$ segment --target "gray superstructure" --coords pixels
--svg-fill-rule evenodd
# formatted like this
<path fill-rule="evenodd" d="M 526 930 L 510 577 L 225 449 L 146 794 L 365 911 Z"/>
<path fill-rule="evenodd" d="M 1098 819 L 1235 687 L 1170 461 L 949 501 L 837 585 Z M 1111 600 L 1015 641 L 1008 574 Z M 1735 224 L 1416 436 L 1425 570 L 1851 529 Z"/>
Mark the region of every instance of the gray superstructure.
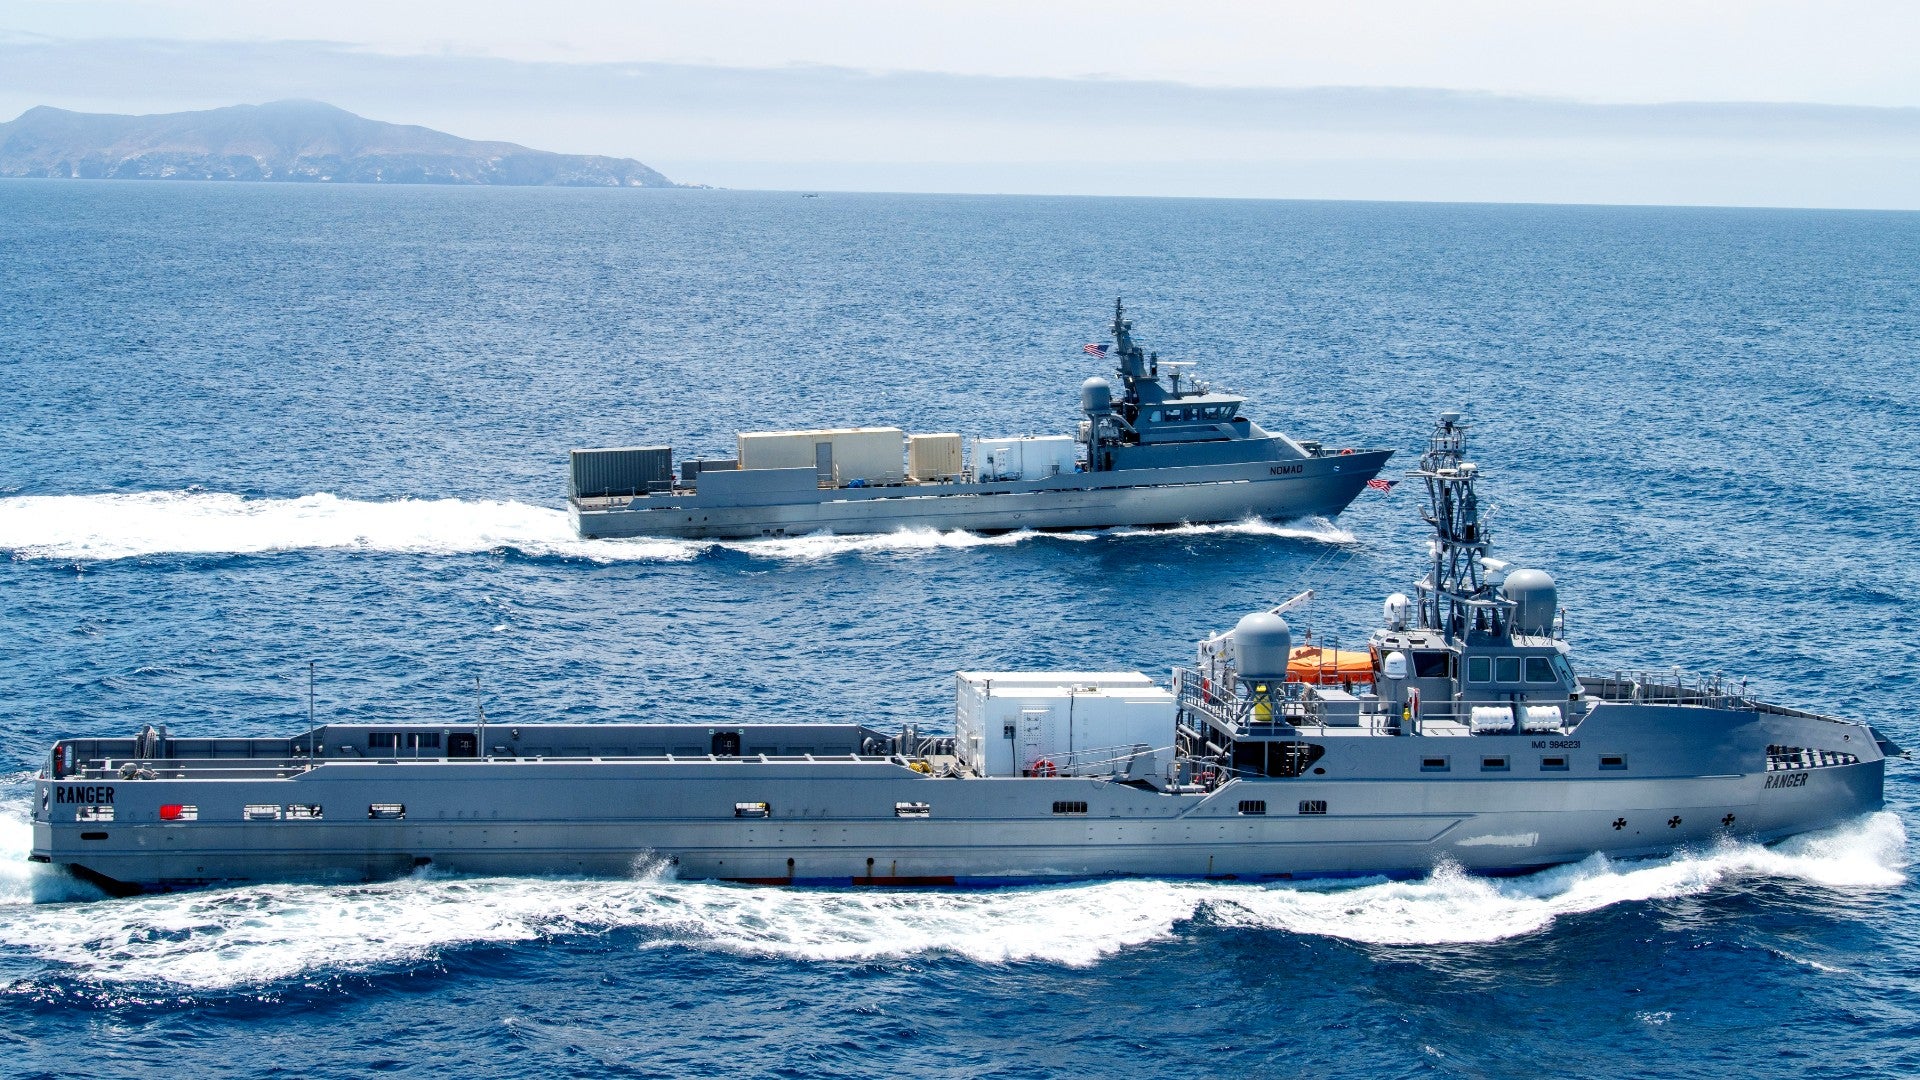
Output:
<path fill-rule="evenodd" d="M 281 739 L 186 739 L 148 728 L 132 738 L 61 738 L 36 782 L 32 856 L 117 891 L 280 879 L 364 880 L 429 865 L 460 873 L 624 874 L 666 861 L 682 876 L 776 883 L 985 884 L 1121 875 L 1273 878 L 1422 873 L 1445 861 L 1485 874 L 1529 870 L 1602 852 L 1641 856 L 1728 836 L 1769 841 L 1880 809 L 1886 755 L 1899 752 L 1866 725 L 1757 701 L 1727 681 L 1668 673 L 1575 677 L 1552 578 L 1493 560 L 1458 415 L 1444 416 L 1414 477 L 1427 486 L 1432 564 L 1411 598 L 1394 593 L 1356 681 L 1339 682 L 1294 642 L 1279 609 L 1257 612 L 1204 641 L 1166 687 L 1135 672 L 959 672 L 953 733 L 890 732 L 803 717 L 779 723 L 641 725 L 329 724 Z"/>
<path fill-rule="evenodd" d="M 571 461 L 569 507 L 579 533 L 587 539 L 646 535 L 697 538 L 738 538 L 830 532 L 855 533 L 917 528 L 989 531 L 1146 526 L 1337 515 L 1387 463 L 1392 450 L 1331 448 L 1268 431 L 1241 414 L 1244 398 L 1215 390 L 1189 375 L 1190 362 L 1163 362 L 1136 343 L 1131 324 L 1116 301 L 1112 347 L 1088 346 L 1087 351 L 1116 360 L 1120 393 L 1105 378 L 1089 378 L 1081 388 L 1082 419 L 1077 436 L 976 438 L 966 460 L 960 434 L 914 435 L 893 428 L 741 433 L 734 458 L 683 461 L 675 471 L 670 447 L 574 450 Z"/>

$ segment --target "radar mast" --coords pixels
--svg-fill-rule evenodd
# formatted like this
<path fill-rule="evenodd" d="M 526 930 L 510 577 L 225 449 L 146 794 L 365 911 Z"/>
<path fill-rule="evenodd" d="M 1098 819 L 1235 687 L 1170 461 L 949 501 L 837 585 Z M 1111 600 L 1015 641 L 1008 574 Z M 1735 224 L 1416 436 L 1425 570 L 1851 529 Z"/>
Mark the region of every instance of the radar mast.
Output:
<path fill-rule="evenodd" d="M 1489 584 L 1483 560 L 1491 542 L 1474 488 L 1478 467 L 1464 459 L 1467 426 L 1457 410 L 1442 413 L 1418 468 L 1409 474 L 1425 481 L 1429 505 L 1421 514 L 1435 531 L 1429 545 L 1432 562 L 1429 576 L 1418 584 L 1420 626 L 1441 632 L 1448 642 L 1462 642 L 1470 632 L 1505 634 L 1511 605 Z"/>

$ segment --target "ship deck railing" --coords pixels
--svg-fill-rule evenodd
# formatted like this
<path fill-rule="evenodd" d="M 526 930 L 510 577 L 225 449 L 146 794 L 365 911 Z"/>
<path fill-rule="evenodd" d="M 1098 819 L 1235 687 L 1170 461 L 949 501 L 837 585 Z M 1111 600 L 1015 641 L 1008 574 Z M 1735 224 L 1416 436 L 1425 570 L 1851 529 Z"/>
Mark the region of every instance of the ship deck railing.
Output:
<path fill-rule="evenodd" d="M 1694 672 L 1677 669 L 1653 670 L 1622 670 L 1599 676 L 1581 676 L 1579 680 L 1583 694 L 1603 701 L 1615 703 L 1688 704 L 1720 708 L 1752 708 L 1757 704 L 1747 693 L 1745 681 L 1733 684 L 1723 674 Z"/>
<path fill-rule="evenodd" d="M 1159 758 L 1171 759 L 1174 753 L 1174 746 L 1150 747 L 1145 742 L 1082 750 L 1048 759 L 1055 775 L 1062 777 L 1104 777 L 1128 774 L 1132 763 L 1142 759 L 1153 760 Z"/>
<path fill-rule="evenodd" d="M 173 779 L 234 780 L 287 779 L 328 765 L 477 764 L 508 766 L 520 764 L 654 763 L 777 764 L 891 764 L 906 767 L 910 760 L 901 754 L 862 754 L 850 753 L 790 754 L 749 753 L 736 755 L 682 754 L 493 755 L 468 757 L 442 754 L 367 756 L 330 756 L 319 760 L 302 756 L 275 758 L 152 758 L 118 757 L 88 759 L 55 777 L 61 781 L 130 782 Z"/>

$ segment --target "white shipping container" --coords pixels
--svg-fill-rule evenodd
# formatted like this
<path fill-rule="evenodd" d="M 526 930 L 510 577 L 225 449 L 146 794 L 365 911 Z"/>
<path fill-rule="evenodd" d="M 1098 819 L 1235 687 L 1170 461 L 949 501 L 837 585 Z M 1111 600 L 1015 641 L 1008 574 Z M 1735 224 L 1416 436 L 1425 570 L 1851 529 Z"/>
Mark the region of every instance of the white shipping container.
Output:
<path fill-rule="evenodd" d="M 877 428 L 834 432 L 832 439 L 835 482 L 842 487 L 856 478 L 872 483 L 898 483 L 904 476 L 903 455 L 905 432 L 898 428 Z"/>
<path fill-rule="evenodd" d="M 981 439 L 976 442 L 975 451 L 976 471 L 980 480 L 1037 480 L 1074 472 L 1076 465 L 1076 441 L 1070 436 L 1043 436 L 1045 437 Z"/>
<path fill-rule="evenodd" d="M 737 453 L 741 470 L 814 467 L 816 432 L 761 432 L 757 433 L 740 433 L 737 437 Z"/>
<path fill-rule="evenodd" d="M 941 434 L 917 434 L 908 436 L 908 475 L 918 480 L 943 480 L 959 476 L 962 471 L 962 438 L 959 434 L 945 433 Z"/>
<path fill-rule="evenodd" d="M 822 462 L 820 446 L 831 446 L 829 460 L 834 483 L 841 485 L 858 478 L 873 483 L 897 483 L 903 476 L 902 449 L 905 433 L 900 428 L 870 428 L 862 429 L 825 429 L 798 431 L 740 433 L 736 436 L 741 469 L 815 468 Z"/>
<path fill-rule="evenodd" d="M 1157 761 L 1150 771 L 1163 774 L 1171 759 L 1175 719 L 1174 696 L 1138 672 L 1080 673 L 999 673 L 963 672 L 959 674 L 956 716 L 956 754 L 980 775 L 1005 777 L 1032 774 L 1038 762 L 1060 772 L 1106 773 L 1125 766 L 1118 763 L 1137 747 L 1153 749 Z"/>

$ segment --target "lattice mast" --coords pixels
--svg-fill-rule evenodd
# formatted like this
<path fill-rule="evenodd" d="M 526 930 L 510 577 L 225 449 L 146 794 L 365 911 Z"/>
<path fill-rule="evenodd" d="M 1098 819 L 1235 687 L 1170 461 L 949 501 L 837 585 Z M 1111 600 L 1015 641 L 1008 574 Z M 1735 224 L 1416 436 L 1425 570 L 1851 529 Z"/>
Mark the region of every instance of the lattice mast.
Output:
<path fill-rule="evenodd" d="M 1425 481 L 1429 505 L 1421 514 L 1435 531 L 1430 543 L 1431 567 L 1428 577 L 1417 584 L 1421 627 L 1441 631 L 1448 642 L 1460 640 L 1475 622 L 1474 609 L 1483 613 L 1479 625 L 1495 630 L 1506 623 L 1505 607 L 1487 581 L 1483 562 L 1490 540 L 1474 488 L 1478 468 L 1464 459 L 1467 429 L 1458 411 L 1442 412 L 1418 468 L 1409 474 Z"/>

